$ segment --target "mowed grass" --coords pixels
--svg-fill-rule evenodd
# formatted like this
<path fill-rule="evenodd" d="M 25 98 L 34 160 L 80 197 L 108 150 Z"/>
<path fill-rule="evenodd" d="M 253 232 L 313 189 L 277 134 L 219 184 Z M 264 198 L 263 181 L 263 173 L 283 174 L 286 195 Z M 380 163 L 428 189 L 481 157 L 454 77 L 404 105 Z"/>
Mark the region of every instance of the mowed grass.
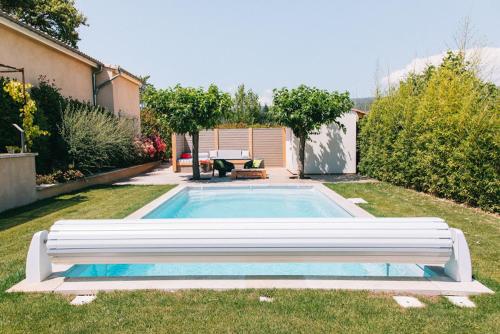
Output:
<path fill-rule="evenodd" d="M 477 309 L 459 309 L 440 297 L 418 297 L 428 305 L 423 309 L 401 309 L 389 295 L 364 292 L 331 291 L 257 290 L 161 292 L 157 291 L 101 293 L 92 304 L 77 307 L 69 305 L 70 295 L 5 293 L 4 290 L 24 278 L 24 261 L 31 236 L 36 231 L 48 228 L 55 220 L 65 218 L 122 218 L 169 189 L 167 186 L 121 186 L 93 188 L 74 194 L 60 196 L 0 215 L 0 333 L 49 333 L 138 333 L 192 333 L 239 333 L 243 332 L 260 333 L 316 333 L 320 332 L 367 333 L 495 333 L 500 327 L 500 303 L 497 294 L 474 297 Z M 475 265 L 474 274 L 495 290 L 499 292 L 498 253 L 499 221 L 497 217 L 439 200 L 407 190 L 380 183 L 368 184 L 337 184 L 330 186 L 346 197 L 362 197 L 370 202 L 365 208 L 378 216 L 401 216 L 422 215 L 443 217 L 453 226 L 464 229 L 474 241 L 470 241 Z M 257 298 L 262 295 L 274 297 L 274 303 L 260 303 Z"/>
<path fill-rule="evenodd" d="M 463 231 L 470 249 L 473 263 L 473 275 L 478 279 L 484 282 L 500 283 L 500 217 L 477 209 L 470 208 L 425 194 L 381 182 L 379 183 L 370 183 L 352 184 L 344 183 L 327 185 L 332 189 L 347 198 L 358 197 L 365 199 L 368 203 L 359 205 L 377 217 L 438 217 L 443 219 L 451 226 Z"/>

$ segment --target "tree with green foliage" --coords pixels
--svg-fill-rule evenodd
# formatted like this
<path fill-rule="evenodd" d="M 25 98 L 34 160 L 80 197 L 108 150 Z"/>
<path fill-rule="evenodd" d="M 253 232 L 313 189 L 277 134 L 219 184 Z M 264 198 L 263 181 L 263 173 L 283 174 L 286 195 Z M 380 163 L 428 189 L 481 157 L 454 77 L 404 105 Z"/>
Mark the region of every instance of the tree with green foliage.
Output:
<path fill-rule="evenodd" d="M 259 116 L 258 123 L 262 125 L 269 126 L 274 126 L 278 125 L 271 109 L 267 104 L 264 104 L 264 105 L 261 109 Z"/>
<path fill-rule="evenodd" d="M 153 84 L 149 82 L 150 78 L 150 75 L 147 75 L 143 76 L 139 76 L 139 79 L 141 83 L 141 86 L 139 91 L 140 93 L 140 102 L 142 105 L 143 101 L 143 96 L 148 93 L 147 92 L 155 89 L 154 85 Z"/>
<path fill-rule="evenodd" d="M 500 89 L 491 83 L 485 82 L 478 77 L 476 64 L 468 62 L 462 52 L 448 52 L 440 66 L 430 66 L 421 74 L 412 73 L 384 95 L 377 98 L 372 105 L 370 113 L 363 119 L 359 136 L 361 156 L 359 168 L 362 173 L 381 180 L 483 208 L 495 212 L 500 212 Z"/>
<path fill-rule="evenodd" d="M 86 24 L 86 18 L 75 6 L 74 0 L 0 0 L 0 9 L 16 18 L 22 22 L 28 24 L 73 47 L 77 47 L 77 44 L 80 39 L 77 29 L 81 26 Z"/>
<path fill-rule="evenodd" d="M 141 108 L 140 112 L 141 130 L 141 134 L 147 137 L 156 136 L 160 136 L 161 138 L 167 145 L 165 156 L 169 157 L 171 153 L 171 129 L 168 128 L 168 125 L 163 118 L 159 116 L 155 109 L 145 104 L 145 97 L 156 93 L 156 88 L 149 82 L 150 76 L 147 75 L 139 77 L 142 84 L 140 91 L 140 102 Z"/>
<path fill-rule="evenodd" d="M 242 123 L 251 125 L 258 122 L 261 110 L 261 107 L 258 99 L 258 95 L 251 90 L 252 89 L 246 90 L 244 84 L 238 86 L 233 98 L 233 103 L 232 114 L 229 120 L 235 123 Z"/>
<path fill-rule="evenodd" d="M 294 134 L 299 140 L 299 177 L 304 179 L 305 146 L 310 136 L 319 130 L 322 125 L 335 123 L 344 130 L 344 126 L 337 120 L 341 115 L 349 111 L 353 105 L 348 93 L 331 92 L 313 87 L 302 85 L 297 88 L 290 90 L 286 88 L 278 89 L 273 89 L 273 106 L 272 110 L 277 122 L 282 125 L 291 128 Z"/>
<path fill-rule="evenodd" d="M 198 155 L 199 147 L 199 131 L 206 129 L 212 129 L 221 123 L 230 110 L 232 105 L 230 95 L 219 90 L 217 86 L 211 84 L 206 91 L 202 88 L 182 87 L 178 85 L 174 87 L 162 90 L 148 90 L 144 95 L 144 101 L 145 107 L 153 108 L 173 132 L 180 134 L 189 134 L 192 138 L 193 147 L 192 156 L 192 161 L 193 179 L 197 180 L 200 179 L 199 159 Z"/>

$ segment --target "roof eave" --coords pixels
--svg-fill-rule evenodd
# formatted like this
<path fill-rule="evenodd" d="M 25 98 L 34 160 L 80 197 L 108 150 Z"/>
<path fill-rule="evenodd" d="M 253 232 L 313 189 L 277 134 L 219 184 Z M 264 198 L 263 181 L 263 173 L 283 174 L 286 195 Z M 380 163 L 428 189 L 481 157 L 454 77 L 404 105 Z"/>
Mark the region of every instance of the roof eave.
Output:
<path fill-rule="evenodd" d="M 103 66 L 117 69 L 117 67 L 106 65 L 100 61 L 84 53 L 77 49 L 72 47 L 49 35 L 31 26 L 20 21 L 0 10 L 0 24 L 2 24 L 13 30 L 25 35 L 43 44 L 55 49 L 80 61 L 95 68 Z M 142 85 L 141 79 L 135 75 L 121 67 L 120 67 L 123 77 L 140 86 Z"/>
<path fill-rule="evenodd" d="M 128 71 L 122 67 L 113 65 L 105 64 L 104 67 L 107 68 L 111 69 L 120 73 L 122 77 L 140 86 L 142 86 L 142 82 L 140 78 L 133 74 Z"/>
<path fill-rule="evenodd" d="M 0 11 L 0 23 L 15 31 L 28 36 L 33 39 L 39 42 L 55 49 L 93 67 L 98 67 L 104 64 L 103 63 L 66 44 L 24 23 L 19 21 Z"/>

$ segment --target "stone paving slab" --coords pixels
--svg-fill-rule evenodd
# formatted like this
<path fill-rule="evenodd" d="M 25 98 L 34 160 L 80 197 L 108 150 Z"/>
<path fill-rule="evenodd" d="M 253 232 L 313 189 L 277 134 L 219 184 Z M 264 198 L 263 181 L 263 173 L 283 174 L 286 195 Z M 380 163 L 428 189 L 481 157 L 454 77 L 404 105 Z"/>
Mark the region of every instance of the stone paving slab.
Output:
<path fill-rule="evenodd" d="M 309 179 L 300 180 L 285 168 L 275 167 L 266 168 L 268 175 L 268 179 L 243 179 L 233 180 L 228 176 L 220 178 L 216 175 L 213 178 L 211 172 L 201 174 L 203 180 L 197 181 L 190 180 L 192 173 L 174 173 L 172 167 L 168 164 L 163 164 L 155 169 L 146 173 L 114 183 L 116 185 L 155 185 L 178 184 L 216 183 L 235 183 L 239 184 L 252 183 L 314 183 L 337 182 L 376 182 L 378 181 L 360 175 L 354 174 L 324 175 L 311 175 Z"/>
<path fill-rule="evenodd" d="M 115 291 L 154 290 L 174 291 L 178 290 L 195 289 L 225 290 L 232 289 L 309 289 L 332 290 L 365 290 L 374 292 L 405 293 L 423 295 L 450 295 L 449 291 L 453 290 L 455 296 L 459 295 L 463 296 L 495 293 L 477 281 L 468 283 L 458 282 L 444 282 L 440 284 L 431 280 L 416 281 L 412 280 L 380 280 L 332 279 L 222 279 L 183 280 L 159 279 L 111 279 L 102 278 L 98 280 L 65 280 L 60 277 L 38 283 L 30 284 L 23 280 L 7 291 L 10 292 L 51 292 L 78 295 L 91 295 L 101 292 Z"/>

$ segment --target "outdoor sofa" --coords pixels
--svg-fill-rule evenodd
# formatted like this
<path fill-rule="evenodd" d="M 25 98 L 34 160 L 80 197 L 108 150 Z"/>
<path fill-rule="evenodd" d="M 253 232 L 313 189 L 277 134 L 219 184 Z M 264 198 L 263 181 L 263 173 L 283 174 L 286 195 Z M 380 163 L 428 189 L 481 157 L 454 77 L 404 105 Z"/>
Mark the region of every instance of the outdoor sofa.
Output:
<path fill-rule="evenodd" d="M 252 160 L 248 150 L 210 150 L 209 153 L 209 157 L 213 164 L 213 165 L 217 167 L 212 170 L 212 175 L 214 175 L 214 170 L 217 169 L 221 172 L 220 176 L 224 176 L 227 172 L 231 172 L 232 169 L 234 169 L 234 165 L 241 165 L 251 160 Z"/>
<path fill-rule="evenodd" d="M 177 159 L 177 168 L 176 172 L 178 171 L 182 171 L 183 168 L 191 168 L 192 166 L 192 155 L 189 153 L 183 153 L 180 158 Z M 209 157 L 209 153 L 205 152 L 206 153 L 199 153 L 198 155 L 200 167 L 205 171 L 209 170 L 211 166 L 211 161 Z"/>

